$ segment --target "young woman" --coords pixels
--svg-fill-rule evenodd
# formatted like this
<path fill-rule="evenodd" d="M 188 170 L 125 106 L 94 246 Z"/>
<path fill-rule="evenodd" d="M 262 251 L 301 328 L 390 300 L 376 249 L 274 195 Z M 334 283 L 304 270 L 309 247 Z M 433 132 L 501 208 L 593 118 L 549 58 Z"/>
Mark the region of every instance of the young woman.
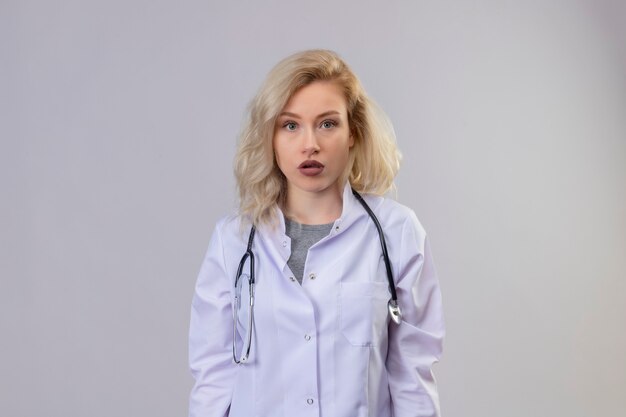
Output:
<path fill-rule="evenodd" d="M 383 417 L 440 416 L 439 401 L 431 367 L 440 357 L 444 332 L 440 292 L 425 231 L 411 209 L 383 196 L 392 186 L 400 159 L 391 125 L 366 94 L 355 75 L 341 58 L 329 50 L 310 50 L 286 58 L 273 69 L 250 106 L 248 120 L 241 137 L 235 167 L 240 199 L 240 212 L 218 221 L 199 274 L 192 303 L 189 350 L 190 366 L 196 381 L 190 397 L 190 417 L 259 417 L 288 416 L 345 417 L 368 416 Z"/>

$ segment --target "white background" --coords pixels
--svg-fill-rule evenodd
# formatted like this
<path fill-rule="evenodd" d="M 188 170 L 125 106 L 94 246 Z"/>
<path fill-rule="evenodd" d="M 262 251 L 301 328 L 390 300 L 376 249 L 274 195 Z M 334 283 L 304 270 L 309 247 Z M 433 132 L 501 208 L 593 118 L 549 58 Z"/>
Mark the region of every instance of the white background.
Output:
<path fill-rule="evenodd" d="M 244 110 L 269 69 L 281 58 L 298 50 L 316 47 L 335 49 L 347 60 L 394 123 L 404 160 L 397 182 L 397 199 L 415 210 L 430 235 L 443 292 L 448 333 L 443 360 L 436 367 L 444 417 L 555 417 L 622 416 L 626 407 L 626 180 L 626 5 L 620 1 L 286 1 L 55 1 L 1 0 L 0 5 L 0 416 L 185 416 L 192 381 L 186 366 L 188 318 L 193 285 L 215 220 L 235 207 L 232 160 Z"/>

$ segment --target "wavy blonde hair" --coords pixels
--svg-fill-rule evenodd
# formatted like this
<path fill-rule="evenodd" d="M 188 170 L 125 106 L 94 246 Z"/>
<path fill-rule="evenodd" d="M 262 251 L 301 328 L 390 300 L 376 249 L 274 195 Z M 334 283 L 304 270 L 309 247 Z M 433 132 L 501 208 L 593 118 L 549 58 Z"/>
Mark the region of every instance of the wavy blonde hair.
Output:
<path fill-rule="evenodd" d="M 349 67 L 335 52 L 327 50 L 307 50 L 292 55 L 282 60 L 271 70 L 257 94 L 248 106 L 248 116 L 240 136 L 235 162 L 235 173 L 239 195 L 240 214 L 247 217 L 256 225 L 263 223 L 275 224 L 277 219 L 272 218 L 275 205 L 285 202 L 287 187 L 286 179 L 276 163 L 272 144 L 277 117 L 295 92 L 301 88 L 316 81 L 332 81 L 342 87 L 345 95 L 349 125 L 355 142 L 350 150 L 349 159 L 342 181 L 348 180 L 353 188 L 359 192 L 383 195 L 393 187 L 393 182 L 399 168 L 401 156 L 397 148 L 393 127 L 385 114 L 366 94 L 359 80 Z"/>

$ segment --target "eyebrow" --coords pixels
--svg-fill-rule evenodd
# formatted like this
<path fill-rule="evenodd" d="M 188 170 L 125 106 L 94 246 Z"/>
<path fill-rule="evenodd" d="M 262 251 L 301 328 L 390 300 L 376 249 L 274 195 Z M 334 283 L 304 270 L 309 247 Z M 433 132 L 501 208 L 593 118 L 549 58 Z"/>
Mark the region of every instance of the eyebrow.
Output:
<path fill-rule="evenodd" d="M 340 115 L 340 112 L 339 112 L 335 110 L 329 110 L 318 115 L 316 118 L 317 119 L 331 115 Z M 296 118 L 300 118 L 302 117 L 297 114 L 289 112 L 281 112 L 278 117 L 282 117 L 284 116 Z"/>

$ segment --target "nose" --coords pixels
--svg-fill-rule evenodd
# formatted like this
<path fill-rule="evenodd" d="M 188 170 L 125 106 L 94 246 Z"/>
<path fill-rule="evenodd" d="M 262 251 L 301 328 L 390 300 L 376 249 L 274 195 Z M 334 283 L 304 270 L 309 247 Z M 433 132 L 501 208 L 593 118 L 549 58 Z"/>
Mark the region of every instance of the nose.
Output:
<path fill-rule="evenodd" d="M 320 149 L 318 141 L 314 131 L 311 129 L 306 129 L 304 135 L 304 147 L 303 151 L 308 155 L 312 155 L 318 152 Z"/>

